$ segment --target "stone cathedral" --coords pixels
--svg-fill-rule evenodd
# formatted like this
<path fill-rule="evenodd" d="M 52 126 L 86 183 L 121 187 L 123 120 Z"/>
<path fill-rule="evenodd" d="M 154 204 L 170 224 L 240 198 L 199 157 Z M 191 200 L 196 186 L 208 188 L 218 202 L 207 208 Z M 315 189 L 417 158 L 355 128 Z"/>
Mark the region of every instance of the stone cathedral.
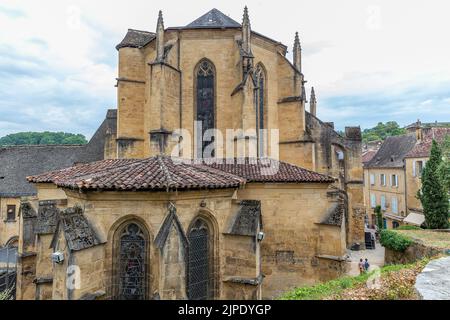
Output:
<path fill-rule="evenodd" d="M 155 33 L 130 29 L 117 47 L 119 59 L 117 83 L 117 131 L 113 147 L 109 142 L 104 161 L 77 163 L 68 168 L 31 176 L 26 179 L 37 188 L 37 198 L 21 202 L 17 299 L 272 299 L 297 286 L 307 285 L 339 277 L 346 269 L 346 249 L 355 243 L 364 244 L 364 216 L 361 153 L 361 133 L 359 127 L 346 127 L 344 135 L 335 131 L 333 123 L 322 122 L 316 115 L 317 104 L 314 91 L 307 97 L 302 66 L 302 51 L 298 34 L 295 35 L 292 63 L 286 56 L 288 47 L 252 30 L 248 11 L 245 7 L 242 24 L 214 9 L 184 27 L 165 27 L 161 11 Z M 214 136 L 206 142 L 198 138 L 211 128 L 224 133 L 231 129 L 235 135 Z M 200 159 L 211 144 L 215 147 L 205 161 L 184 161 L 188 159 Z M 227 149 L 244 151 L 244 156 L 228 157 Z M 181 128 L 186 134 L 176 134 Z"/>

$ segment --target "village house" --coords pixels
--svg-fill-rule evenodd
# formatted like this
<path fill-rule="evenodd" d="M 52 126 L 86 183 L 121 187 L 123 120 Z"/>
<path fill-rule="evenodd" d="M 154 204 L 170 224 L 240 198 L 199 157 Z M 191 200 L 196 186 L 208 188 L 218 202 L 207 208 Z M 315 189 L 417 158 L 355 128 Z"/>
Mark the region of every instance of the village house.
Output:
<path fill-rule="evenodd" d="M 287 46 L 251 30 L 249 13 L 246 7 L 241 25 L 215 8 L 184 27 L 165 28 L 161 11 L 155 33 L 130 29 L 117 48 L 119 56 L 117 130 L 114 148 L 107 148 L 113 153 L 104 160 L 39 174 L 31 174 L 27 180 L 37 188 L 36 199 L 22 202 L 22 227 L 19 237 L 20 260 L 17 287 L 19 299 L 250 299 L 275 298 L 290 288 L 335 278 L 345 273 L 346 249 L 356 243 L 364 245 L 363 171 L 361 161 L 361 132 L 359 127 L 346 127 L 344 136 L 337 133 L 332 123 L 326 123 L 317 118 L 316 93 L 311 89 L 308 112 L 299 36 L 295 35 L 293 63 L 286 58 Z M 210 146 L 199 139 L 208 129 L 233 130 L 236 134 L 223 144 L 218 133 L 210 141 L 215 148 L 207 157 L 203 157 Z M 225 157 L 227 144 L 234 150 L 245 150 L 243 157 Z M 271 139 L 270 130 L 278 131 L 278 139 Z M 173 134 L 183 129 L 188 135 Z M 275 153 L 278 159 L 268 158 Z"/>
<path fill-rule="evenodd" d="M 440 143 L 444 140 L 445 136 L 450 134 L 450 127 L 443 126 L 439 123 L 423 124 L 418 121 L 417 123 L 407 126 L 407 134 L 387 138 L 375 155 L 366 156 L 370 159 L 364 163 L 364 174 L 365 180 L 364 191 L 365 203 L 368 209 L 369 224 L 376 225 L 375 207 L 380 206 L 383 213 L 383 224 L 385 228 L 394 229 L 405 224 L 417 226 L 421 226 L 425 220 L 420 201 L 417 197 L 417 193 L 421 186 L 421 179 L 422 171 L 430 155 L 431 147 L 433 139 Z"/>

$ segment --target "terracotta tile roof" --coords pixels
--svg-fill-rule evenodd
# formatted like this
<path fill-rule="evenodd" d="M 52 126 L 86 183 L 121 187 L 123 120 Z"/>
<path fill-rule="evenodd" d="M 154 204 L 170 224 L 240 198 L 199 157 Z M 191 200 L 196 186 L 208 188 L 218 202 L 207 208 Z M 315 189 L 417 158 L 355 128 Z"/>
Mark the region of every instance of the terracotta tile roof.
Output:
<path fill-rule="evenodd" d="M 206 163 L 207 165 L 217 169 L 237 175 L 246 179 L 247 182 L 257 182 L 288 183 L 309 182 L 330 183 L 334 182 L 334 178 L 284 162 L 271 159 L 242 158 L 238 159 L 225 159 L 221 162 L 214 162 L 210 164 Z"/>
<path fill-rule="evenodd" d="M 378 150 L 371 150 L 364 152 L 362 155 L 362 163 L 365 164 L 367 163 L 374 157 Z"/>
<path fill-rule="evenodd" d="M 450 128 L 440 127 L 432 127 L 434 128 L 423 129 L 423 139 L 417 143 L 414 147 L 406 156 L 406 158 L 417 158 L 428 157 L 430 156 L 432 141 L 435 140 L 439 143 L 443 141 L 447 135 L 450 135 Z"/>
<path fill-rule="evenodd" d="M 144 159 L 113 159 L 100 161 L 88 164 L 84 164 L 27 178 L 28 182 L 41 183 L 54 183 L 61 187 L 81 189 L 122 190 L 170 190 L 233 188 L 241 186 L 248 182 L 272 182 L 295 183 L 313 182 L 320 183 L 332 183 L 335 179 L 293 165 L 273 160 L 268 161 L 269 168 L 263 160 L 241 159 L 224 160 L 225 164 L 203 163 L 194 163 L 189 161 L 160 156 Z"/>

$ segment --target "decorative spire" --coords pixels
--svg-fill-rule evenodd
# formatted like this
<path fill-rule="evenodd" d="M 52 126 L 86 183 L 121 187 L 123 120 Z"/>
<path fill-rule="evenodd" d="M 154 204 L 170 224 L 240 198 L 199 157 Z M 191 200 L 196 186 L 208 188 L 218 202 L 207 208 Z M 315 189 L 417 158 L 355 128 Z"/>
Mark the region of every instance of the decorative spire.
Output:
<path fill-rule="evenodd" d="M 310 103 L 310 113 L 315 116 L 316 116 L 316 111 L 317 103 L 315 94 L 314 87 L 311 88 Z"/>
<path fill-rule="evenodd" d="M 163 61 L 164 57 L 164 24 L 163 17 L 161 9 L 159 12 L 157 25 L 156 34 L 156 39 L 157 61 Z"/>
<path fill-rule="evenodd" d="M 247 6 L 245 6 L 244 11 L 242 26 L 242 46 L 245 53 L 250 54 L 251 52 L 251 26 Z"/>
<path fill-rule="evenodd" d="M 293 55 L 294 65 L 296 69 L 300 72 L 302 72 L 301 59 L 301 46 L 299 38 L 298 32 L 295 33 L 295 38 L 293 50 Z"/>

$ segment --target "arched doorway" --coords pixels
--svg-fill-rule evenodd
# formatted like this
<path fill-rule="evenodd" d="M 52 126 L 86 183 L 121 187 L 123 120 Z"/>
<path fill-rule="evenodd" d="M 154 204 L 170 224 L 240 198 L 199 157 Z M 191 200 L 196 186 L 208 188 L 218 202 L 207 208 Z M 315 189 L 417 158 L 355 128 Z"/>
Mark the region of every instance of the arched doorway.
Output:
<path fill-rule="evenodd" d="M 147 286 L 148 280 L 148 235 L 145 229 L 137 222 L 128 222 L 123 225 L 117 230 L 115 238 L 115 252 L 114 256 L 115 262 L 115 299 L 122 300 L 145 300 L 148 296 L 148 290 Z"/>
<path fill-rule="evenodd" d="M 211 229 L 205 220 L 201 218 L 197 218 L 192 225 L 188 232 L 189 249 L 187 286 L 188 290 L 188 298 L 191 300 L 205 300 L 213 298 L 213 288 L 214 284 L 212 275 L 213 273 L 213 247 Z"/>

